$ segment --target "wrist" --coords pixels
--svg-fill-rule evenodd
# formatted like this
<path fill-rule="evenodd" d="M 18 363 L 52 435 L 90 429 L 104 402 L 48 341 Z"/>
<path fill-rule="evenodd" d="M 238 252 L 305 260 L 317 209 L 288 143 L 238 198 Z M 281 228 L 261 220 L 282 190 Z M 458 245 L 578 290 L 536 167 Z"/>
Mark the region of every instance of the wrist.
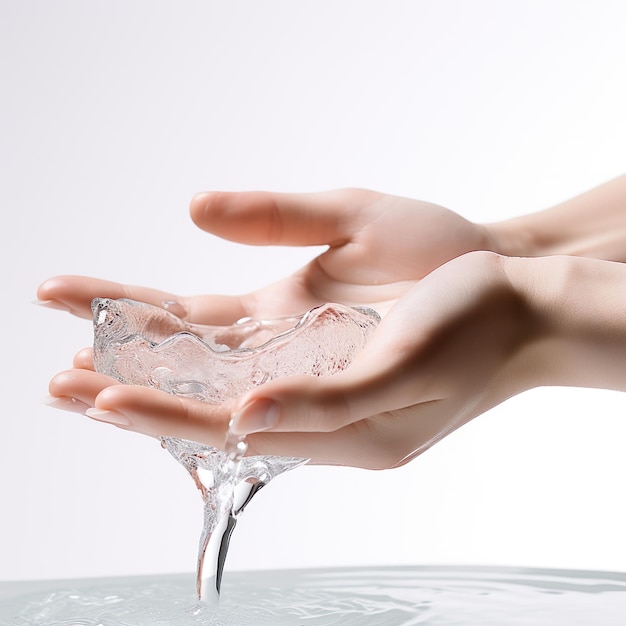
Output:
<path fill-rule="evenodd" d="M 621 263 L 567 256 L 533 258 L 508 258 L 503 261 L 511 284 L 527 307 L 531 331 L 520 352 L 520 367 L 526 388 L 538 386 L 571 386 L 626 390 L 626 297 L 626 267 Z"/>
<path fill-rule="evenodd" d="M 626 262 L 626 176 L 622 176 L 587 192 L 544 210 L 500 222 L 484 225 L 493 243 L 493 251 L 508 256 L 533 256 L 568 255 Z"/>
<path fill-rule="evenodd" d="M 530 214 L 493 223 L 484 224 L 483 227 L 488 235 L 490 250 L 504 256 L 513 257 L 527 257 L 546 256 L 550 254 L 537 223 L 536 215 Z"/>

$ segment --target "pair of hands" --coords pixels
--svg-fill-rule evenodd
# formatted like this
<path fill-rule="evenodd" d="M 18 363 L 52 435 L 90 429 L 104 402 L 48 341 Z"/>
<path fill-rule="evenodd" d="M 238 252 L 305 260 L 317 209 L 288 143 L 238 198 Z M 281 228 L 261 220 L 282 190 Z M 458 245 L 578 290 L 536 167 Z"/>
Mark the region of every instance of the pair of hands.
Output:
<path fill-rule="evenodd" d="M 523 390 L 527 377 L 514 375 L 525 365 L 520 361 L 534 316 L 509 277 L 509 258 L 487 251 L 499 249 L 493 232 L 437 205 L 363 190 L 344 190 L 314 194 L 275 194 L 262 192 L 198 194 L 191 202 L 191 217 L 200 228 L 226 239 L 256 245 L 327 245 L 325 252 L 285 279 L 243 296 L 208 295 L 185 297 L 147 288 L 122 285 L 92 278 L 69 276 L 51 278 L 38 288 L 39 300 L 83 318 L 91 318 L 90 303 L 93 297 L 129 298 L 160 306 L 173 301 L 181 305 L 173 310 L 192 323 L 227 325 L 242 317 L 269 318 L 298 314 L 325 302 L 370 306 L 384 317 L 365 348 L 346 371 L 324 378 L 293 376 L 274 380 L 218 407 L 148 388 L 125 385 L 94 371 L 90 349 L 84 349 L 74 358 L 74 368 L 56 375 L 48 387 L 58 406 L 85 412 L 94 419 L 153 436 L 176 436 L 223 447 L 229 422 L 234 433 L 246 434 L 249 455 L 266 454 L 311 458 L 313 462 L 382 469 L 402 465 L 463 424 L 508 397 Z"/>

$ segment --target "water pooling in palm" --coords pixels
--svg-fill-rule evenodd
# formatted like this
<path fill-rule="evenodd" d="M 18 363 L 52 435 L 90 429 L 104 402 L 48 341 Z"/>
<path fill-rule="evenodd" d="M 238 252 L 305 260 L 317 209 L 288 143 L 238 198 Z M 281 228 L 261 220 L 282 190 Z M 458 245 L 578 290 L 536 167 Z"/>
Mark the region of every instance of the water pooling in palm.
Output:
<path fill-rule="evenodd" d="M 331 375 L 345 369 L 361 349 L 380 320 L 376 312 L 367 308 L 352 308 L 336 304 L 326 304 L 299 316 L 267 321 L 246 319 L 227 327 L 189 324 L 164 309 L 131 300 L 96 298 L 92 303 L 94 330 L 94 363 L 96 370 L 126 384 L 143 385 L 213 404 L 219 404 L 277 377 L 298 374 L 317 376 Z M 230 536 L 238 518 L 253 496 L 279 474 L 306 463 L 308 459 L 271 456 L 245 456 L 246 444 L 242 438 L 229 434 L 224 451 L 204 444 L 171 437 L 162 437 L 162 445 L 187 469 L 201 493 L 204 505 L 204 523 L 200 541 L 197 570 L 197 597 L 215 603 L 219 597 L 222 574 Z"/>

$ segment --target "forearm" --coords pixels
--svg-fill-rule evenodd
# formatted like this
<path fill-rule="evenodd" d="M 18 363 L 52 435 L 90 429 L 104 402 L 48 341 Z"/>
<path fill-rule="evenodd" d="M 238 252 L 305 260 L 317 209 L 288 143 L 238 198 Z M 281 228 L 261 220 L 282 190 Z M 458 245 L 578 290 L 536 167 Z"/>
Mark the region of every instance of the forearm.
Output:
<path fill-rule="evenodd" d="M 519 370 L 525 378 L 527 388 L 552 385 L 602 388 L 626 391 L 626 265 L 608 261 L 561 256 L 531 259 L 509 258 L 505 260 L 507 272 L 514 288 L 528 307 L 531 331 L 519 354 Z"/>
<path fill-rule="evenodd" d="M 626 262 L 626 174 L 589 191 L 545 210 L 485 226 L 491 237 L 495 252 L 509 256 L 544 256 L 562 254 Z"/>

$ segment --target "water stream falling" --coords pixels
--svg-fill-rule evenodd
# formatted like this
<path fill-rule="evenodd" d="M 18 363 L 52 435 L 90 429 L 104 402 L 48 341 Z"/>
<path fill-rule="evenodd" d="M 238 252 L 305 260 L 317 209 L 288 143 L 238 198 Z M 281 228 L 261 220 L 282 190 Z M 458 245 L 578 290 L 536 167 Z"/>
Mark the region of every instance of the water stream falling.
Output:
<path fill-rule="evenodd" d="M 245 450 L 238 438 L 231 436 L 227 452 L 199 445 L 194 442 L 172 438 L 162 438 L 162 444 L 189 472 L 202 497 L 204 516 L 197 561 L 196 591 L 198 598 L 214 606 L 219 600 L 223 572 L 231 535 L 241 514 L 254 496 L 277 475 L 306 463 L 306 459 L 282 457 L 243 457 Z"/>

